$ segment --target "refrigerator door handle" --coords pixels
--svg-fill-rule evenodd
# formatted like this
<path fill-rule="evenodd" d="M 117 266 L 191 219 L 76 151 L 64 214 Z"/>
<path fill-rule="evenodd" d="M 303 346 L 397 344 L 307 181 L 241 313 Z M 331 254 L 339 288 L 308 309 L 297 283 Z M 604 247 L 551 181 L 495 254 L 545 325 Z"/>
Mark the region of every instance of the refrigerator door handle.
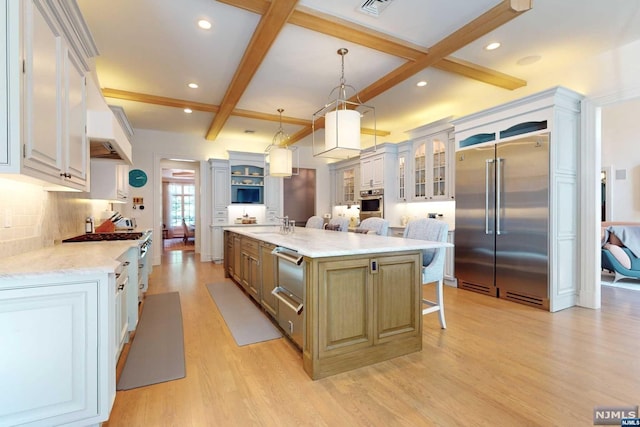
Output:
<path fill-rule="evenodd" d="M 495 161 L 492 159 L 486 159 L 485 162 L 485 234 L 493 234 L 493 232 L 490 228 L 489 216 L 490 208 L 489 202 L 490 182 L 490 165 Z"/>
<path fill-rule="evenodd" d="M 504 159 L 497 157 L 496 160 L 496 187 L 495 191 L 496 197 L 496 209 L 495 207 L 496 213 L 496 235 L 501 235 L 501 217 L 500 213 L 501 207 L 501 165 Z"/>

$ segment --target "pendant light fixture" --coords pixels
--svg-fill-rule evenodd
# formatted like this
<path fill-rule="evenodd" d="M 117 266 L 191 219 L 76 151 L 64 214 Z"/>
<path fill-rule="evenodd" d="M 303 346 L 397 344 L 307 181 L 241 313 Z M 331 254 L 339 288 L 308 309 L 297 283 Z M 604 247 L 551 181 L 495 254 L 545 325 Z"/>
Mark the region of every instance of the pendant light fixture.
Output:
<path fill-rule="evenodd" d="M 346 84 L 344 76 L 344 57 L 349 51 L 345 48 L 340 48 L 336 53 L 341 56 L 341 73 L 340 84 L 333 88 L 329 96 L 330 101 L 312 116 L 312 143 L 314 156 L 334 158 L 346 158 L 359 155 L 361 147 L 360 135 L 361 131 L 361 117 L 365 114 L 371 113 L 373 117 L 374 134 L 374 148 L 375 146 L 375 108 L 362 104 L 354 87 Z M 324 143 L 315 137 L 316 129 L 322 128 L 322 119 L 324 119 Z M 347 88 L 355 93 L 351 100 L 347 96 Z M 332 95 L 336 98 L 331 99 Z"/>
<path fill-rule="evenodd" d="M 273 138 L 272 142 L 265 150 L 265 163 L 269 163 L 269 175 L 276 177 L 289 177 L 293 175 L 293 152 L 296 147 L 288 147 L 289 136 L 284 131 L 282 125 L 282 116 L 283 108 L 277 110 L 280 115 L 280 123 L 279 128 Z"/>

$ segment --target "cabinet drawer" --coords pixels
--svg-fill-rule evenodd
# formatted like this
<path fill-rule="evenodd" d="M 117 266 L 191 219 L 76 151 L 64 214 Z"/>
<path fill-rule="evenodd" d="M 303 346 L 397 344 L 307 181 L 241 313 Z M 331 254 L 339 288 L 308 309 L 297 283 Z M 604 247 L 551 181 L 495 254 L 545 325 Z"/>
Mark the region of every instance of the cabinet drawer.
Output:
<path fill-rule="evenodd" d="M 227 222 L 228 222 L 226 217 L 215 217 L 214 219 L 214 223 L 217 224 L 227 224 Z"/>
<path fill-rule="evenodd" d="M 223 210 L 217 209 L 219 210 L 214 210 L 214 217 L 227 217 L 227 210 L 225 209 L 221 209 Z"/>
<path fill-rule="evenodd" d="M 247 238 L 243 238 L 242 241 L 242 249 L 246 252 L 254 255 L 257 257 L 259 253 L 259 242 L 255 240 Z"/>

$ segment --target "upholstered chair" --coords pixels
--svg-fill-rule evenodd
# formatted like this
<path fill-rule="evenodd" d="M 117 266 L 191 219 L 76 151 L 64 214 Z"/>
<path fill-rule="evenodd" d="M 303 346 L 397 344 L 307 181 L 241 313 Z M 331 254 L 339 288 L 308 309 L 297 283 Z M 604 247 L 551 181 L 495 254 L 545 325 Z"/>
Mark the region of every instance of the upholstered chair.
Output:
<path fill-rule="evenodd" d="M 306 223 L 305 227 L 307 228 L 311 228 L 322 229 L 324 226 L 324 221 L 322 217 L 318 216 L 311 216 Z"/>
<path fill-rule="evenodd" d="M 436 283 L 436 297 L 435 301 L 428 300 L 424 298 L 422 300 L 423 305 L 427 307 L 422 310 L 423 315 L 438 311 L 442 330 L 446 328 L 445 315 L 444 317 L 443 285 L 445 254 L 446 248 L 440 248 L 423 250 L 422 285 Z M 425 218 L 410 221 L 406 226 L 403 237 L 407 238 L 443 242 L 447 242 L 448 226 L 446 222 L 434 219 Z"/>
<path fill-rule="evenodd" d="M 346 232 L 348 231 L 349 223 L 350 222 L 348 218 L 344 217 L 337 217 L 331 219 L 325 228 L 328 230 L 332 230 L 337 231 Z"/>
<path fill-rule="evenodd" d="M 362 230 L 366 230 L 373 231 L 377 234 L 383 236 L 387 236 L 388 232 L 388 224 L 389 224 L 388 220 L 376 217 L 370 217 L 372 218 L 367 218 L 362 221 L 358 227 L 358 229 Z"/>

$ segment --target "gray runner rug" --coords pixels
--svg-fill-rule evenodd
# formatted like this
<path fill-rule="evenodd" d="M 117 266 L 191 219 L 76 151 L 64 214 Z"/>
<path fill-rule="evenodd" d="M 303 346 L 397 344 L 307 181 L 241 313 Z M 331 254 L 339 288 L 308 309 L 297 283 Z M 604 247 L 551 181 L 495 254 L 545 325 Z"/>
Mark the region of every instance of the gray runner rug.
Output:
<path fill-rule="evenodd" d="M 207 288 L 212 298 L 217 306 L 238 346 L 242 346 L 259 342 L 280 338 L 282 335 L 278 329 L 274 326 L 265 313 L 255 306 L 253 302 L 249 300 L 250 297 L 246 295 L 232 281 L 226 281 L 212 284 L 207 284 Z"/>
<path fill-rule="evenodd" d="M 177 379 L 185 377 L 185 367 L 183 329 L 179 292 L 169 292 L 171 293 L 155 294 L 146 296 L 140 320 L 121 375 L 117 384 L 117 390 L 125 390 Z"/>

